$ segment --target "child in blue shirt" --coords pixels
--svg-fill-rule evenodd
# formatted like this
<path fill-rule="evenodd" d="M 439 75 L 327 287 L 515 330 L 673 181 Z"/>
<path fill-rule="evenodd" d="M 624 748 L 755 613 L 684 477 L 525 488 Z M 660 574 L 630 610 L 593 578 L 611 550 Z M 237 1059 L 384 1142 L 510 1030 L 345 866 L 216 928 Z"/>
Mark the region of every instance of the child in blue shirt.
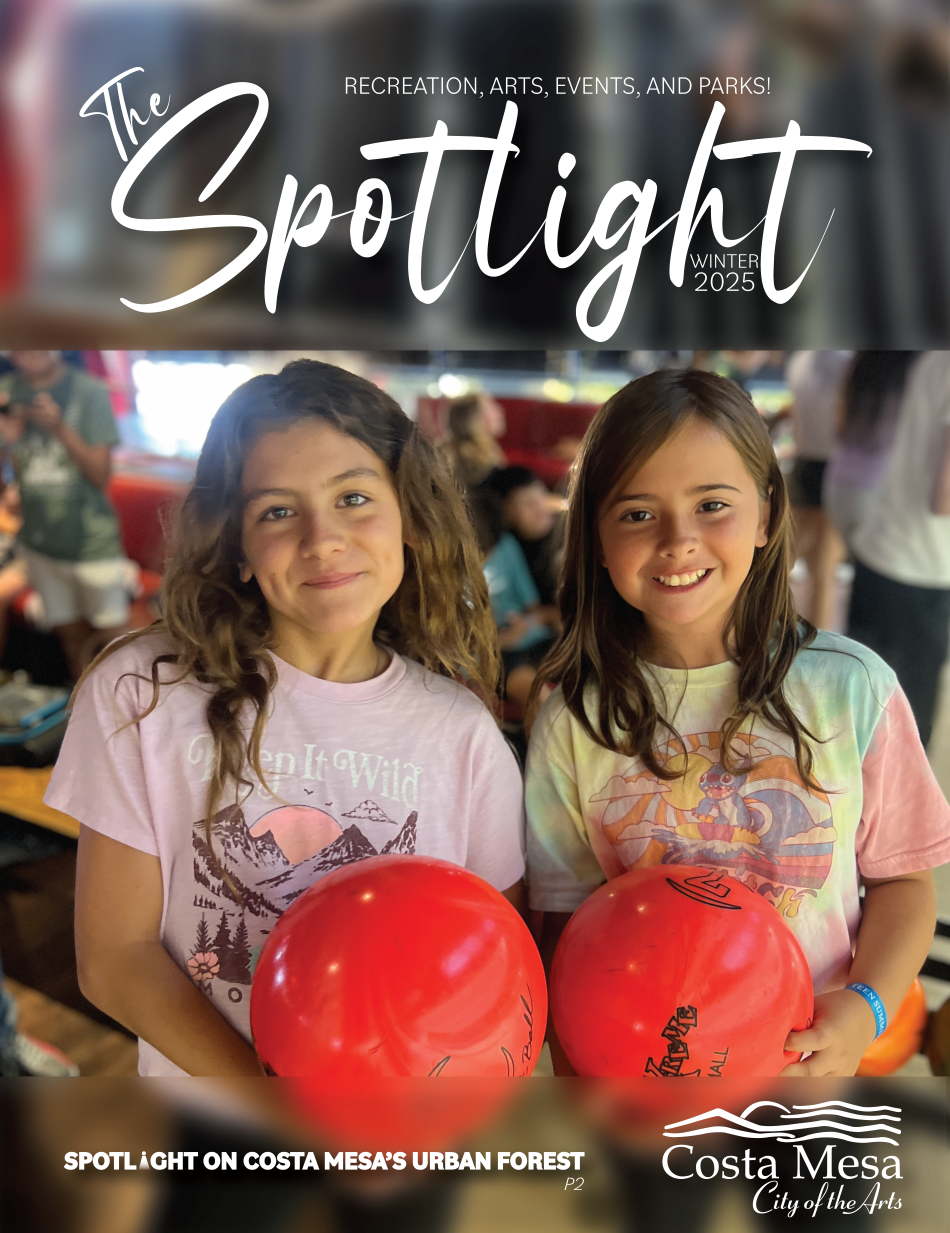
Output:
<path fill-rule="evenodd" d="M 540 597 L 523 552 L 514 536 L 505 530 L 501 503 L 495 493 L 479 488 L 468 494 L 479 544 L 483 554 L 483 568 L 488 584 L 491 607 L 498 628 L 504 668 L 506 697 L 523 708 L 533 684 L 537 669 L 553 638 L 554 610 L 540 606 Z"/>

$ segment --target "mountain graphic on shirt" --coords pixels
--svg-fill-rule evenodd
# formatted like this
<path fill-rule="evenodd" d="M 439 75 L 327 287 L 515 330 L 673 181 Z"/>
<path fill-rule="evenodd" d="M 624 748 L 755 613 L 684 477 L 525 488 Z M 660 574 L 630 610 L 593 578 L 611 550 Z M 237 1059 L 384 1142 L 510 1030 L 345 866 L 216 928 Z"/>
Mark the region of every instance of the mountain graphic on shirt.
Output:
<path fill-rule="evenodd" d="M 286 860 L 286 865 L 294 866 L 326 848 L 342 834 L 342 827 L 331 814 L 309 805 L 285 805 L 265 813 L 249 829 L 250 836 L 259 844 L 266 842 L 275 846 Z"/>
<path fill-rule="evenodd" d="M 204 821 L 197 822 L 193 827 L 194 867 L 194 880 L 220 899 L 227 899 L 254 915 L 279 914 L 283 909 L 264 893 L 253 889 L 247 882 L 249 868 L 259 875 L 260 870 L 289 869 L 289 863 L 269 833 L 256 839 L 249 833 L 241 807 L 231 806 L 215 815 L 211 825 L 212 846 L 208 844 Z"/>
<path fill-rule="evenodd" d="M 381 851 L 381 855 L 392 854 L 414 854 L 416 849 L 416 827 L 418 815 L 417 811 L 413 811 L 409 816 L 397 835 L 384 846 Z"/>
<path fill-rule="evenodd" d="M 269 831 L 259 836 L 253 835 L 247 825 L 243 811 L 239 806 L 232 806 L 217 813 L 211 825 L 211 841 L 216 855 L 227 865 L 239 866 L 249 864 L 262 868 L 274 870 L 287 867 L 291 864 Z M 195 824 L 195 832 L 205 839 L 205 826 L 203 822 Z"/>
<path fill-rule="evenodd" d="M 332 843 L 310 858 L 274 876 L 262 879 L 255 884 L 265 896 L 279 896 L 285 907 L 312 884 L 316 876 L 359 860 L 378 855 L 378 851 L 355 824 L 348 828 Z"/>

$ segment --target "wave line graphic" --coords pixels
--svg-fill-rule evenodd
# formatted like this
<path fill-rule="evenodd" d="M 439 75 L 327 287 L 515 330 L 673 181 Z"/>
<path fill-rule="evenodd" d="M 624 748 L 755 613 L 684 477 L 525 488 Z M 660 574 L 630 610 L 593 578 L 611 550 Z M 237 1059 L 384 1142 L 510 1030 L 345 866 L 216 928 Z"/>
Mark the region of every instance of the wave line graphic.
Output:
<path fill-rule="evenodd" d="M 839 1114 L 842 1116 L 848 1117 L 856 1122 L 863 1122 L 872 1121 L 876 1118 L 891 1123 L 899 1123 L 900 1119 L 888 1114 L 877 1115 L 873 1114 L 862 1115 L 854 1114 L 849 1115 L 845 1114 Z M 800 1121 L 816 1115 L 812 1113 L 790 1113 L 792 1114 L 781 1114 L 783 1120 L 790 1119 Z M 829 1115 L 834 1116 L 840 1112 L 836 1110 L 828 1110 Z"/>
<path fill-rule="evenodd" d="M 851 1108 L 851 1110 L 859 1110 L 863 1113 L 898 1113 L 902 1111 L 895 1105 L 849 1105 L 847 1100 L 824 1100 L 818 1105 L 792 1105 L 792 1108 Z M 759 1101 L 760 1105 L 772 1105 L 775 1101 Z M 755 1105 L 750 1105 L 744 1112 L 749 1113 L 749 1108 L 755 1108 Z"/>
<path fill-rule="evenodd" d="M 872 1120 L 876 1117 L 893 1122 L 899 1122 L 900 1118 L 892 1114 L 884 1113 L 868 1113 L 864 1114 L 850 1113 L 833 1108 L 826 1110 L 812 1110 L 782 1114 L 782 1118 L 796 1118 L 800 1119 L 814 1116 L 820 1112 L 825 1112 L 831 1115 L 838 1115 L 859 1121 Z"/>
<path fill-rule="evenodd" d="M 760 1101 L 749 1105 L 740 1116 L 718 1107 L 706 1112 L 664 1126 L 664 1137 L 683 1139 L 715 1134 L 724 1134 L 747 1139 L 767 1139 L 788 1143 L 794 1143 L 822 1139 L 860 1143 L 888 1143 L 898 1146 L 899 1140 L 890 1136 L 901 1135 L 900 1127 L 892 1123 L 899 1121 L 890 1110 L 900 1115 L 901 1110 L 891 1106 L 859 1106 L 840 1101 L 829 1101 L 811 1105 L 793 1105 L 791 1110 L 776 1101 Z M 770 1123 L 752 1119 L 750 1115 L 765 1107 L 779 1111 L 780 1123 Z M 720 1119 L 706 1125 L 699 1125 L 709 1119 Z"/>

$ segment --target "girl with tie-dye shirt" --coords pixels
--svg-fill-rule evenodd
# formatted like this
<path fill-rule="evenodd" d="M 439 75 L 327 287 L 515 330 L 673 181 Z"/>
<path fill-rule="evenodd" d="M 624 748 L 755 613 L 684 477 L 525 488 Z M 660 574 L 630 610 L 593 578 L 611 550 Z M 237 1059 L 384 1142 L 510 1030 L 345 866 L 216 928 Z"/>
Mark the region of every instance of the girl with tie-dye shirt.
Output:
<path fill-rule="evenodd" d="M 662 372 L 632 382 L 603 407 L 585 439 L 571 493 L 561 604 L 564 629 L 537 678 L 561 683 L 539 713 L 532 735 L 527 772 L 529 904 L 545 913 L 541 950 L 548 961 L 569 916 L 598 885 L 631 869 L 663 863 L 708 866 L 740 880 L 777 908 L 804 948 L 817 994 L 814 1025 L 789 1037 L 787 1049 L 811 1056 L 783 1072 L 790 1075 L 852 1075 L 885 1014 L 893 1014 L 927 954 L 936 916 L 931 867 L 950 859 L 950 810 L 930 770 L 908 704 L 890 669 L 871 651 L 842 637 L 817 631 L 795 613 L 789 587 L 793 540 L 785 485 L 766 430 L 746 394 L 732 382 L 699 371 Z M 559 1073 L 571 1073 L 552 1031 L 552 1048 Z"/>

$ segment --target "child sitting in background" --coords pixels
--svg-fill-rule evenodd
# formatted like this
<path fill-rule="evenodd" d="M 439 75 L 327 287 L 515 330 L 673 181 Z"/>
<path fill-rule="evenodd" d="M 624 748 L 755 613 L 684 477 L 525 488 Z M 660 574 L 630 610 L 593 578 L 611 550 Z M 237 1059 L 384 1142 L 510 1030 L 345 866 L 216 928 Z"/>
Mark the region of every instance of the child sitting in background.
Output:
<path fill-rule="evenodd" d="M 514 535 L 505 530 L 502 503 L 496 494 L 484 487 L 470 492 L 469 497 L 478 544 L 483 554 L 483 567 L 488 585 L 490 603 L 498 630 L 503 662 L 505 696 L 523 709 L 530 694 L 538 666 L 551 644 L 557 615 L 553 608 L 541 605 L 539 594 L 521 548 Z"/>
<path fill-rule="evenodd" d="M 494 472 L 483 485 L 496 494 L 501 500 L 505 526 L 518 542 L 539 594 L 541 604 L 547 606 L 556 604 L 557 577 L 563 545 L 563 517 L 556 508 L 563 499 L 553 496 L 534 472 L 524 466 L 511 466 Z"/>

